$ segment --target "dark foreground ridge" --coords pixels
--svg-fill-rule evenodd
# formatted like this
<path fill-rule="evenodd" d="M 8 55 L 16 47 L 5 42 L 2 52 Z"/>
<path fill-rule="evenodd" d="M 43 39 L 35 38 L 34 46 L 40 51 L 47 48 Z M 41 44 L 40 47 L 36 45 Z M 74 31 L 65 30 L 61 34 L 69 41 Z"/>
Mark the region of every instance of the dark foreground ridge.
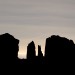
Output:
<path fill-rule="evenodd" d="M 41 46 L 39 44 L 38 47 L 38 56 L 36 56 L 35 45 L 34 41 L 30 42 L 27 47 L 27 59 L 20 59 L 18 58 L 19 44 L 19 40 L 14 38 L 13 36 L 8 33 L 6 33 L 1 35 L 0 36 L 0 64 L 5 65 L 10 65 L 14 64 L 19 66 L 21 66 L 19 65 L 24 66 L 28 64 L 39 65 L 39 64 L 44 65 L 50 65 L 50 67 L 61 66 L 68 66 L 68 64 L 70 68 L 70 66 L 74 66 L 75 62 L 74 59 L 75 61 L 75 45 L 73 41 L 68 39 L 64 37 L 61 37 L 57 35 L 53 35 L 50 37 L 46 39 L 45 50 L 45 55 L 44 57 L 41 50 Z"/>

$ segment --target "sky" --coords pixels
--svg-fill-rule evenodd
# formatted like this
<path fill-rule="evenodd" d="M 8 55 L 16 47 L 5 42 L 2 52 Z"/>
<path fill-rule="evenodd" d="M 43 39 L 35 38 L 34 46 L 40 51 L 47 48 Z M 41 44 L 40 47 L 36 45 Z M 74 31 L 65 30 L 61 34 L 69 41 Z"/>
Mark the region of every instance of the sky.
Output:
<path fill-rule="evenodd" d="M 19 58 L 26 58 L 27 47 L 28 43 L 29 43 L 33 40 L 35 42 L 36 48 L 36 55 L 37 53 L 37 49 L 38 45 L 41 45 L 42 47 L 42 52 L 44 53 L 45 42 L 46 38 L 50 37 L 52 35 L 59 35 L 63 37 L 67 37 L 66 38 L 74 40 L 75 43 L 75 0 L 0 0 L 0 34 L 9 33 L 13 35 L 14 37 L 20 40 L 19 47 Z"/>

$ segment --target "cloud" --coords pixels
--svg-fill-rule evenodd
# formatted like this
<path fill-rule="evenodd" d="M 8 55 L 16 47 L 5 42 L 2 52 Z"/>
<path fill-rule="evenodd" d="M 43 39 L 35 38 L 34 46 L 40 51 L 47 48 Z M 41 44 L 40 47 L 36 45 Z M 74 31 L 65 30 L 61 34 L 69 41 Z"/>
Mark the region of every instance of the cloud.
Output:
<path fill-rule="evenodd" d="M 73 0 L 37 0 L 39 1 L 35 0 L 0 0 L 0 23 L 10 24 L 14 24 L 18 25 L 18 24 L 22 25 L 20 24 L 25 25 L 54 25 L 55 27 L 55 24 L 59 26 L 63 24 L 61 23 L 64 23 L 64 25 L 68 25 L 73 26 L 75 25 L 75 1 Z"/>

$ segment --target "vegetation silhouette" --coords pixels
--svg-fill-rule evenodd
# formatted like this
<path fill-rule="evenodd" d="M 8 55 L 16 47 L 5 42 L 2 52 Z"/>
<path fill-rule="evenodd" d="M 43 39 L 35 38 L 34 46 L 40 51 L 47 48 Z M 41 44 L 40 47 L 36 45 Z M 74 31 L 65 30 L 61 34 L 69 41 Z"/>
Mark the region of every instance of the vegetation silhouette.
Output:
<path fill-rule="evenodd" d="M 38 64 L 50 65 L 51 67 L 55 66 L 53 67 L 58 66 L 66 66 L 70 65 L 68 66 L 73 66 L 75 62 L 74 59 L 75 61 L 75 45 L 73 41 L 68 39 L 64 37 L 61 37 L 57 35 L 53 35 L 50 37 L 46 39 L 45 50 L 45 55 L 43 56 L 42 52 L 41 47 L 42 46 L 38 45 L 38 56 L 36 56 L 35 45 L 34 41 L 30 42 L 27 47 L 27 59 L 20 59 L 18 58 L 19 44 L 19 40 L 15 38 L 11 35 L 9 33 L 5 33 L 5 34 L 0 35 L 0 56 L 1 60 L 0 58 L 1 62 L 0 63 L 2 64 L 6 64 L 4 65 L 9 64 L 7 65 L 15 64 L 19 66 L 25 67 L 27 64 L 31 64 L 36 65 L 36 64 L 40 65 Z"/>

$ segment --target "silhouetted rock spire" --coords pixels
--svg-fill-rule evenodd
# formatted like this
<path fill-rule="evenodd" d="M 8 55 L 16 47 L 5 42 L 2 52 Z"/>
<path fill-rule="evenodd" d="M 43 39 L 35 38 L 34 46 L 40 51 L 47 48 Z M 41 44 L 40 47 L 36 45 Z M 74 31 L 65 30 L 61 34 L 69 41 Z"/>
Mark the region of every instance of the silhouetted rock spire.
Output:
<path fill-rule="evenodd" d="M 19 45 L 18 47 L 19 41 L 19 40 L 14 38 L 13 36 L 8 33 L 7 33 L 0 35 L 0 58 L 4 60 L 6 59 L 8 61 L 12 60 L 16 60 L 18 57 Z"/>
<path fill-rule="evenodd" d="M 35 45 L 33 41 L 29 43 L 27 47 L 27 59 L 30 60 L 34 60 L 36 55 L 35 49 Z"/>
<path fill-rule="evenodd" d="M 38 57 L 37 55 L 38 59 L 38 62 L 37 60 L 38 64 L 43 64 L 44 63 L 43 58 L 44 60 L 43 55 L 43 54 L 41 50 L 41 47 L 42 46 L 38 45 Z"/>
<path fill-rule="evenodd" d="M 75 53 L 74 55 L 75 51 L 75 45 L 72 40 L 70 40 L 64 37 L 61 37 L 57 35 L 54 35 L 46 39 L 45 53 L 45 56 L 46 62 L 47 62 L 51 63 L 50 62 L 54 63 L 58 62 L 56 63 L 60 62 L 61 63 L 66 63 L 74 60 L 71 60 L 75 58 Z"/>
<path fill-rule="evenodd" d="M 41 50 L 41 46 L 39 44 L 38 46 L 38 56 L 39 58 L 43 58 L 43 55 Z"/>

